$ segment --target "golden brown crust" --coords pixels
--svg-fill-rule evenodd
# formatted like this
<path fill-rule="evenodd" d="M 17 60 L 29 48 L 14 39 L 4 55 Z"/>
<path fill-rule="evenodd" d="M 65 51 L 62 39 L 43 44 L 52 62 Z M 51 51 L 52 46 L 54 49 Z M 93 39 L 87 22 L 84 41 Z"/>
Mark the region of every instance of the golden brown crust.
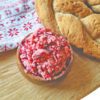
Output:
<path fill-rule="evenodd" d="M 100 4 L 100 0 L 85 0 L 91 5 L 96 5 Z"/>
<path fill-rule="evenodd" d="M 81 17 L 79 18 L 85 17 L 91 14 L 92 12 L 92 10 L 85 5 L 81 0 L 54 0 L 53 4 L 54 10 L 55 12 L 68 13 L 74 14 L 76 16 Z"/>
<path fill-rule="evenodd" d="M 92 39 L 90 37 L 88 34 L 89 33 L 84 34 L 86 35 L 85 40 L 86 43 L 84 45 L 84 50 L 83 48 L 84 52 L 97 58 L 100 58 L 100 43 L 98 43 Z"/>
<path fill-rule="evenodd" d="M 86 17 L 82 19 L 82 21 L 84 25 L 84 26 L 88 32 L 91 37 L 96 40 L 96 39 L 100 39 L 100 15 L 98 14 L 91 14 L 91 15 Z"/>
<path fill-rule="evenodd" d="M 42 24 L 43 22 L 46 27 L 51 29 L 52 31 L 59 32 L 59 30 L 57 26 L 54 13 L 52 9 L 53 9 L 51 5 L 52 5 L 53 1 L 54 0 L 43 0 L 45 1 L 40 0 L 36 0 L 36 9 L 39 16 L 42 16 L 40 17 Z M 41 13 L 41 11 L 42 11 L 42 12 Z"/>
<path fill-rule="evenodd" d="M 63 35 L 67 37 L 71 44 L 75 46 L 77 45 L 77 47 L 82 48 L 83 48 L 83 43 L 84 43 L 83 39 L 84 41 L 83 31 L 83 27 L 81 23 L 77 18 L 77 17 L 74 16 L 70 14 L 56 13 L 57 24 L 58 24 L 60 31 Z M 67 26 L 66 27 L 66 28 L 63 27 Z"/>
<path fill-rule="evenodd" d="M 96 6 L 92 6 L 93 11 L 99 13 L 100 13 L 100 5 L 94 5 Z"/>
<path fill-rule="evenodd" d="M 46 0 L 43 2 L 40 0 L 36 0 L 36 6 L 37 12 L 42 22 L 45 26 L 54 30 L 58 30 L 60 34 L 62 34 L 68 38 L 69 42 L 73 45 L 74 45 L 79 48 L 83 48 L 83 51 L 86 53 L 96 57 L 96 58 L 100 58 L 100 13 L 100 0 Z M 40 5 L 40 2 L 44 3 L 42 4 L 44 5 Z M 90 9 L 88 5 L 92 6 L 91 7 Z M 44 20 L 48 20 L 47 22 Z M 45 8 L 47 9 L 42 9 Z M 53 20 L 53 24 L 52 22 Z M 96 14 L 97 13 L 99 14 Z"/>
<path fill-rule="evenodd" d="M 100 58 L 100 42 L 97 41 L 100 41 L 100 15 L 98 14 L 91 14 L 91 15 L 87 17 L 82 19 L 82 21 L 86 30 L 88 33 L 85 33 L 85 42 L 86 42 L 84 46 L 84 52 L 91 55 L 96 57 L 99 58 Z"/>
<path fill-rule="evenodd" d="M 86 2 L 90 5 L 94 12 L 100 13 L 100 0 L 86 0 Z"/>

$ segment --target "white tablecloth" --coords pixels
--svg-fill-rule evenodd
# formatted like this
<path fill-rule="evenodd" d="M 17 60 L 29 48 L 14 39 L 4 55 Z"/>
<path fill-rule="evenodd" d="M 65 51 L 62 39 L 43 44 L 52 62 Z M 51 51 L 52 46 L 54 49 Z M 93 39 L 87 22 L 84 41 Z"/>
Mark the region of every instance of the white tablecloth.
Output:
<path fill-rule="evenodd" d="M 10 50 L 16 48 L 22 39 L 27 35 L 32 32 L 33 32 L 40 27 L 44 27 L 40 24 L 40 22 L 35 11 L 34 0 L 0 0 L 0 52 L 2 52 Z"/>

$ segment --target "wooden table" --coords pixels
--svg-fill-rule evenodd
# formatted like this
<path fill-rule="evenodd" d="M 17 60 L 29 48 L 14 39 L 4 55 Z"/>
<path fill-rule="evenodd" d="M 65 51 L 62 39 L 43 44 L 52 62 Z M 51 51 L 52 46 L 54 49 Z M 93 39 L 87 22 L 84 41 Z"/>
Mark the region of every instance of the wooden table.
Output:
<path fill-rule="evenodd" d="M 100 86 L 100 60 L 97 60 L 93 58 L 87 56 L 83 54 L 81 50 L 78 50 L 74 48 L 74 60 L 72 64 L 72 68 L 71 71 L 61 82 L 54 85 L 47 85 L 43 84 L 39 85 L 31 82 L 26 79 L 20 72 L 17 66 L 16 61 L 16 50 L 15 50 L 0 54 L 0 100 L 79 100 L 95 89 Z"/>

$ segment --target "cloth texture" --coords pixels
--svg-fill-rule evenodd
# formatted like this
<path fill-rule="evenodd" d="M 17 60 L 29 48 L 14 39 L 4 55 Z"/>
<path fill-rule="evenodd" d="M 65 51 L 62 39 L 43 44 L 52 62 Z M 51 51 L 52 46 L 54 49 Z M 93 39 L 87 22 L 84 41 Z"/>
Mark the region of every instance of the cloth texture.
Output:
<path fill-rule="evenodd" d="M 33 32 L 38 29 L 38 28 L 43 27 L 40 23 L 40 22 L 36 13 L 35 10 L 34 1 L 36 0 L 0 0 L 0 52 L 4 52 L 15 48 L 19 45 L 20 41 L 27 35 Z"/>

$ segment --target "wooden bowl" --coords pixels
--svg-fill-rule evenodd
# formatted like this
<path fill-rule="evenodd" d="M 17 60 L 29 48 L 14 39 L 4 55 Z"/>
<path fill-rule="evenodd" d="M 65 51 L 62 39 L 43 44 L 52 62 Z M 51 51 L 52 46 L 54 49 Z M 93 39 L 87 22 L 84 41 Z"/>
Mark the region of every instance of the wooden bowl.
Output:
<path fill-rule="evenodd" d="M 51 83 L 52 81 L 58 80 L 58 81 L 61 80 L 62 76 L 66 75 L 70 70 L 71 69 L 71 66 L 70 67 L 71 64 L 73 59 L 73 56 L 72 55 L 73 55 L 71 47 L 70 48 L 71 49 L 71 57 L 67 65 L 67 68 L 65 72 L 63 75 L 56 79 L 53 79 L 53 80 L 46 80 L 38 76 L 35 76 L 29 73 L 27 73 L 25 72 L 24 65 L 22 63 L 20 58 L 20 46 L 18 47 L 18 49 L 17 49 L 17 64 L 18 64 L 18 68 L 19 68 L 19 70 L 22 72 L 23 75 L 29 80 L 32 82 L 34 82 L 37 83 L 38 82 L 38 83 L 44 83 L 45 82 L 45 83 Z M 27 36 L 23 39 L 21 43 L 30 35 Z M 30 34 L 31 35 L 31 34 Z M 20 44 L 21 45 L 21 44 Z"/>

